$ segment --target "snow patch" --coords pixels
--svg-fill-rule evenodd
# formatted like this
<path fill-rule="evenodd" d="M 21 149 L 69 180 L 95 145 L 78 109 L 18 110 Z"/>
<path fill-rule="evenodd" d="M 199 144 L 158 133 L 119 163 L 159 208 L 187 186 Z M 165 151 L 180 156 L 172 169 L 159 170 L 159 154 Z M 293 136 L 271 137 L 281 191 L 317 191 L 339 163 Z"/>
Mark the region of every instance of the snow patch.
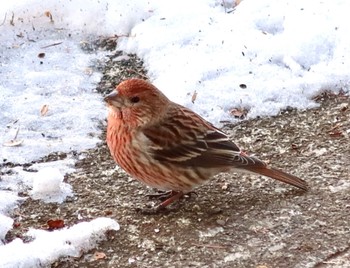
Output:
<path fill-rule="evenodd" d="M 68 184 L 63 182 L 64 176 L 59 170 L 59 169 L 51 167 L 47 167 L 39 170 L 34 178 L 33 183 L 33 187 L 31 193 L 30 193 L 33 199 L 40 199 L 45 202 L 48 203 L 54 202 L 61 203 L 65 200 L 67 196 L 71 196 L 73 195 L 72 191 L 72 187 Z"/>
<path fill-rule="evenodd" d="M 105 232 L 108 230 L 119 230 L 119 226 L 117 222 L 108 218 L 98 218 L 88 222 L 81 222 L 71 227 L 60 230 L 50 231 L 31 229 L 26 234 L 34 239 L 32 242 L 26 243 L 17 238 L 10 243 L 4 246 L 0 246 L 0 266 L 5 268 L 20 267 L 42 267 L 51 263 L 61 257 L 78 257 L 84 252 L 96 246 L 100 241 L 105 240 Z"/>

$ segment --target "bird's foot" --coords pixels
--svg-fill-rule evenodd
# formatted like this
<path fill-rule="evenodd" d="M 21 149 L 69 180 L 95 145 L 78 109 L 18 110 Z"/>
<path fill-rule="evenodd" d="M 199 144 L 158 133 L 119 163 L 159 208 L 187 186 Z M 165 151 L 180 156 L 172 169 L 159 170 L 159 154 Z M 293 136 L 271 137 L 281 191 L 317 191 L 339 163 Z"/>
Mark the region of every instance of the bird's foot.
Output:
<path fill-rule="evenodd" d="M 169 190 L 171 191 L 160 191 L 156 193 L 146 195 L 150 198 L 157 198 L 159 199 L 163 202 L 157 206 L 153 207 L 149 207 L 139 208 L 136 210 L 142 214 L 148 215 L 152 215 L 160 213 L 164 213 L 173 211 L 175 210 L 174 209 L 169 209 L 169 205 L 173 204 L 175 202 L 185 195 L 187 196 L 191 196 L 193 194 L 197 194 L 194 192 L 189 192 L 185 194 L 183 192 L 179 191 Z M 178 207 L 176 209 L 175 208 L 176 211 Z"/>
<path fill-rule="evenodd" d="M 163 191 L 165 192 L 161 192 L 153 194 L 147 195 L 151 198 L 157 198 L 161 200 L 163 202 L 159 205 L 154 207 L 150 207 L 138 208 L 137 211 L 138 212 L 145 215 L 152 215 L 160 213 L 164 213 L 172 211 L 172 210 L 168 208 L 168 206 L 176 201 L 184 195 L 184 193 L 179 191 Z"/>
<path fill-rule="evenodd" d="M 157 190 L 157 192 L 155 193 L 145 195 L 151 199 L 160 199 L 158 200 L 164 201 L 170 198 L 180 192 L 181 191 L 176 191 L 172 190 L 166 191 Z M 193 194 L 197 196 L 197 193 L 193 191 L 191 191 L 184 194 L 183 194 L 178 198 L 179 200 L 182 196 L 186 196 L 191 197 L 192 195 Z M 175 199 L 174 201 L 176 201 Z"/>
<path fill-rule="evenodd" d="M 176 201 L 181 198 L 184 194 L 183 192 L 179 191 L 169 191 L 171 192 L 166 196 L 162 202 L 158 207 L 158 209 L 162 210 L 163 209 Z"/>

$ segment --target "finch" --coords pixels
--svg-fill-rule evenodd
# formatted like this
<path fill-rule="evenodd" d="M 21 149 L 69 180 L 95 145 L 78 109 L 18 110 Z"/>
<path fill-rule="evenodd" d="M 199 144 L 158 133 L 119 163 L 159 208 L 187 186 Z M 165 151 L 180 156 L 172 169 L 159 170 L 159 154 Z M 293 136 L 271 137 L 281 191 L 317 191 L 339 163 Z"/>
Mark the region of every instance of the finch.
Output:
<path fill-rule="evenodd" d="M 170 100 L 152 84 L 144 80 L 138 79 L 130 79 L 120 83 L 113 92 L 105 97 L 108 106 L 107 143 L 111 154 L 118 165 L 134 178 L 147 185 L 162 190 L 169 191 L 169 197 L 157 207 L 164 208 L 195 188 L 211 179 L 215 175 L 222 172 L 236 171 L 246 171 L 266 176 L 291 185 L 306 191 L 308 187 L 304 180 L 280 170 L 271 167 L 261 160 L 245 153 L 223 132 L 191 110 Z"/>

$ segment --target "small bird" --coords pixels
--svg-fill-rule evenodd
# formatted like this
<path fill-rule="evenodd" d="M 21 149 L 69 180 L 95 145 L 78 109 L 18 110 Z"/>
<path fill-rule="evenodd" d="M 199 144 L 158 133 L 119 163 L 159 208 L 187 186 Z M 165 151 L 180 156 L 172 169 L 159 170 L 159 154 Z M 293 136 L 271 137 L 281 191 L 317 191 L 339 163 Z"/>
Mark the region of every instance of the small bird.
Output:
<path fill-rule="evenodd" d="M 107 134 L 106 140 L 112 156 L 118 165 L 130 175 L 148 186 L 168 191 L 167 199 L 160 204 L 157 209 L 164 208 L 178 199 L 185 194 L 190 192 L 196 187 L 206 182 L 215 175 L 222 172 L 237 171 L 246 171 L 263 175 L 294 186 L 306 191 L 308 187 L 305 181 L 297 177 L 271 167 L 259 159 L 244 152 L 223 132 L 191 110 L 170 100 L 152 84 L 142 79 L 129 79 L 120 83 L 113 92 L 105 97 L 109 111 L 108 115 Z"/>

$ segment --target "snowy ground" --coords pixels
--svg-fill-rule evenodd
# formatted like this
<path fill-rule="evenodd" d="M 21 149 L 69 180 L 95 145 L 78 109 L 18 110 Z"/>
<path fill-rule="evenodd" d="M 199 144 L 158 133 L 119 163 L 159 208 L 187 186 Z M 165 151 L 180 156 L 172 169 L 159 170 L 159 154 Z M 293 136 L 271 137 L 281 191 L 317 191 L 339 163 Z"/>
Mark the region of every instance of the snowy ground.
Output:
<path fill-rule="evenodd" d="M 63 182 L 64 174 L 73 170 L 75 159 L 28 166 L 25 171 L 22 166 L 12 167 L 18 164 L 27 164 L 53 152 L 80 151 L 94 146 L 99 140 L 98 122 L 105 118 L 106 112 L 101 96 L 93 91 L 101 75 L 93 68 L 95 62 L 105 55 L 101 52 L 87 54 L 80 49 L 80 42 L 99 35 L 110 35 L 129 36 L 120 38 L 119 49 L 138 54 L 144 61 L 151 80 L 172 99 L 193 109 L 214 123 L 234 120 L 230 112 L 234 109 L 247 109 L 249 119 L 261 115 L 274 115 L 282 108 L 293 106 L 301 109 L 315 106 L 311 98 L 319 92 L 327 89 L 349 91 L 350 70 L 350 25 L 347 12 L 350 7 L 349 1 L 272 1 L 244 0 L 236 8 L 232 1 L 207 0 L 179 1 L 69 1 L 46 1 L 28 0 L 0 4 L 0 38 L 1 42 L 0 53 L 0 131 L 1 160 L 0 201 L 0 237 L 2 241 L 14 222 L 8 215 L 21 199 L 17 193 L 24 189 L 30 189 L 31 198 L 40 199 L 44 202 L 63 202 L 66 196 L 74 195 L 74 189 Z M 106 229 L 118 229 L 117 222 L 98 218 L 89 228 L 81 224 L 49 233 L 44 231 L 32 230 L 27 234 L 35 239 L 29 245 L 30 255 L 21 240 L 0 246 L 0 266 L 20 266 L 25 267 L 48 263 L 61 256 L 75 255 L 80 251 L 93 247 Z M 78 236 L 84 228 L 86 237 L 80 237 L 69 247 L 48 247 L 44 256 L 38 248 L 50 243 L 56 232 L 64 240 L 66 236 Z M 2 258 L 6 255 L 14 255 L 17 259 Z M 196 97 L 192 103 L 195 91 Z"/>

